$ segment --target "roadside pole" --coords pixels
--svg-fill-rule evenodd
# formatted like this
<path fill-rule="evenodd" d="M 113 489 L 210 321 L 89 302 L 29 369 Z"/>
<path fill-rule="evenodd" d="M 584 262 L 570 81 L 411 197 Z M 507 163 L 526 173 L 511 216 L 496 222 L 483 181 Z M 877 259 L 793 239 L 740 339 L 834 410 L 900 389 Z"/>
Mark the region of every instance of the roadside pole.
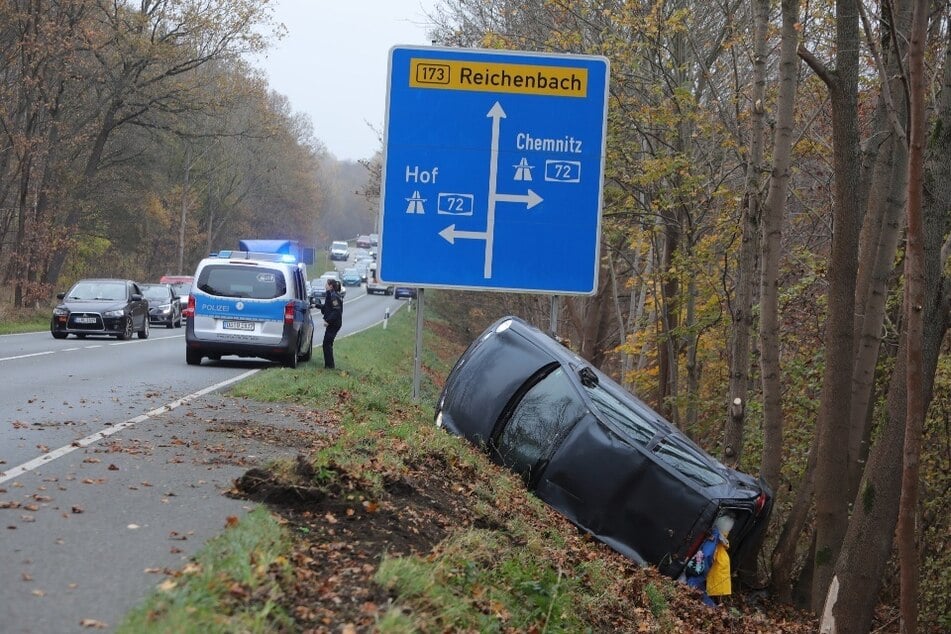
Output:
<path fill-rule="evenodd" d="M 414 364 L 413 388 L 412 397 L 414 402 L 418 402 L 420 397 L 420 389 L 421 359 L 423 346 L 424 302 L 424 289 L 420 288 L 417 291 L 417 297 L 416 334 Z"/>
<path fill-rule="evenodd" d="M 552 295 L 550 305 L 550 333 L 557 336 L 558 322 L 559 300 L 558 295 Z"/>

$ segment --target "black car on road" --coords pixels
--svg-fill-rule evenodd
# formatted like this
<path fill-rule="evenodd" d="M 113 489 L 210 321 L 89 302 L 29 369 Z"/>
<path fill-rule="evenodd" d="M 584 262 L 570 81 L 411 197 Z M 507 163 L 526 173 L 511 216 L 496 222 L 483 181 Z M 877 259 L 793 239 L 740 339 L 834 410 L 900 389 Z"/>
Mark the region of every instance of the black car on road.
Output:
<path fill-rule="evenodd" d="M 149 305 L 137 283 L 128 279 L 98 279 L 84 279 L 76 282 L 68 292 L 58 294 L 59 304 L 54 308 L 51 321 L 51 333 L 54 338 L 64 339 L 71 333 L 81 338 L 90 335 L 103 335 L 114 336 L 120 339 L 131 339 L 135 332 L 141 340 L 149 337 Z"/>
<path fill-rule="evenodd" d="M 730 559 L 738 567 L 758 550 L 772 506 L 772 493 L 764 482 L 722 465 L 649 407 L 596 368 L 551 337 L 517 317 L 504 317 L 492 325 L 468 347 L 448 376 L 436 408 L 435 423 L 483 448 L 494 461 L 519 474 L 532 492 L 586 532 L 634 561 L 656 565 L 663 573 L 676 578 L 721 517 L 728 516 L 733 523 L 729 538 Z"/>
<path fill-rule="evenodd" d="M 156 283 L 158 284 L 139 284 L 140 288 L 144 297 L 149 303 L 149 319 L 152 324 L 163 325 L 170 329 L 182 326 L 182 311 L 180 298 L 170 284 Z"/>

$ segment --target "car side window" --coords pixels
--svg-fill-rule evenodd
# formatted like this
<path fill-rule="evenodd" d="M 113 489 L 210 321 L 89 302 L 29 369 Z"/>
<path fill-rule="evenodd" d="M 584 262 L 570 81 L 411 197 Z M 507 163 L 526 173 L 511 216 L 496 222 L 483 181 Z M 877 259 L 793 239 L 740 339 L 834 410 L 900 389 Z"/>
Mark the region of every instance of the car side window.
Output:
<path fill-rule="evenodd" d="M 497 440 L 497 450 L 503 464 L 523 476 L 527 481 L 532 479 L 537 464 L 548 456 L 556 443 L 586 411 L 583 402 L 566 376 L 564 370 L 559 366 L 527 390 L 514 409 Z"/>

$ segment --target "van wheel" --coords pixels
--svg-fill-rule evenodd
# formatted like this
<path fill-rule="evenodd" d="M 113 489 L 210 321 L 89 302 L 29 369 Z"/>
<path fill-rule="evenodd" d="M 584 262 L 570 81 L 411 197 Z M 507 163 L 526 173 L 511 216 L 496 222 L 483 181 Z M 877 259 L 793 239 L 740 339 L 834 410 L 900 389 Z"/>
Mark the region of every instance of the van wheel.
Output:
<path fill-rule="evenodd" d="M 189 365 L 200 365 L 202 360 L 202 356 L 200 352 L 188 349 L 186 351 L 186 363 Z"/>
<path fill-rule="evenodd" d="M 312 359 L 313 345 L 313 339 L 312 336 L 308 344 L 306 352 L 300 357 L 300 362 L 308 362 Z"/>
<path fill-rule="evenodd" d="M 296 349 L 295 349 L 285 358 L 284 363 L 285 367 L 292 369 L 296 369 L 298 366 L 298 357 Z"/>

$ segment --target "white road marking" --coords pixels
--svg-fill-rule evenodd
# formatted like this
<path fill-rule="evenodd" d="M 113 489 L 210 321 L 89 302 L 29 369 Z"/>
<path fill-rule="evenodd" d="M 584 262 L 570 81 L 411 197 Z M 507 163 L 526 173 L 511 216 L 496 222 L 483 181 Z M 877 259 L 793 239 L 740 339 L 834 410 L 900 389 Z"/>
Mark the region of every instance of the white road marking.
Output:
<path fill-rule="evenodd" d="M 81 448 L 84 448 L 136 424 L 163 413 L 167 412 L 209 393 L 245 379 L 261 370 L 255 369 L 205 388 L 143 414 L 107 428 L 72 443 L 49 452 L 4 472 L 0 470 L 0 484 L 36 469 Z"/>
<path fill-rule="evenodd" d="M 146 343 L 178 338 L 183 338 L 185 334 L 179 334 L 161 337 L 154 337 L 143 340 L 141 339 L 115 342 L 111 343 L 101 343 L 83 346 L 79 346 L 19 355 L 4 357 L 0 357 L 0 362 L 16 360 L 41 356 L 62 352 L 66 352 L 87 349 L 94 349 L 109 346 Z M 43 334 L 41 333 L 21 333 L 24 334 Z M 0 335 L 0 337 L 5 336 L 13 336 L 11 335 Z"/>
<path fill-rule="evenodd" d="M 0 361 L 4 361 L 21 359 L 47 355 L 49 354 L 53 354 L 53 351 L 45 351 L 43 352 L 33 353 L 14 356 L 8 357 L 0 358 Z"/>

